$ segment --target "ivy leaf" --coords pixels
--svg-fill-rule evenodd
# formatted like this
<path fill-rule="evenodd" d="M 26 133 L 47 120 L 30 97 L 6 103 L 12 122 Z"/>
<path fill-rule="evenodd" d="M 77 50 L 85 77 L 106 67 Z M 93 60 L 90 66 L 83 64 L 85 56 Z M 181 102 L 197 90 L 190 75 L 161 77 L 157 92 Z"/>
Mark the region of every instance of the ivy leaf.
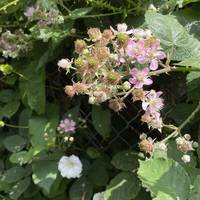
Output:
<path fill-rule="evenodd" d="M 32 163 L 33 174 L 32 175 L 33 182 L 44 190 L 47 194 L 49 193 L 51 188 L 57 177 L 58 169 L 57 165 L 57 161 L 45 160 L 39 160 Z"/>
<path fill-rule="evenodd" d="M 187 32 L 187 31 L 178 21 L 174 16 L 170 15 L 163 15 L 152 11 L 148 11 L 145 16 L 145 19 L 149 29 L 152 31 L 155 36 L 159 38 L 163 47 L 165 51 L 172 52 L 173 52 L 172 59 L 180 61 L 193 56 L 199 56 L 200 54 L 200 42 Z"/>
<path fill-rule="evenodd" d="M 143 186 L 149 189 L 154 195 L 158 195 L 159 192 L 165 193 L 165 194 L 170 196 L 173 200 L 175 200 L 178 198 L 182 200 L 187 200 L 189 195 L 190 187 L 190 179 L 188 175 L 182 166 L 175 161 L 170 159 L 167 160 L 163 159 L 152 159 L 154 160 L 140 161 L 140 166 L 138 171 L 138 175 L 143 184 Z"/>
<path fill-rule="evenodd" d="M 134 199 L 137 195 L 140 189 L 140 186 L 138 178 L 137 178 L 136 174 L 129 172 L 124 172 L 120 173 L 115 177 L 112 179 L 105 192 L 104 199 L 107 200 L 129 200 Z"/>
<path fill-rule="evenodd" d="M 98 133 L 105 139 L 109 137 L 111 132 L 111 115 L 110 110 L 106 109 L 104 109 L 100 106 L 95 106 L 95 104 L 92 108 L 92 118 L 93 124 Z"/>
<path fill-rule="evenodd" d="M 4 177 L 4 181 L 7 183 L 13 183 L 17 182 L 25 176 L 26 172 L 23 167 L 18 166 L 14 166 L 16 167 L 13 167 L 9 169 L 6 172 L 5 170 Z"/>
<path fill-rule="evenodd" d="M 4 145 L 7 150 L 11 152 L 17 152 L 21 150 L 25 147 L 26 143 L 26 140 L 22 137 L 19 135 L 14 135 L 10 136 L 6 137 L 6 138 L 3 142 Z"/>
<path fill-rule="evenodd" d="M 3 106 L 2 111 L 1 109 L 1 114 L 5 117 L 9 118 L 13 116 L 18 110 L 20 105 L 20 102 L 16 100 L 14 101 L 12 101 Z"/>
<path fill-rule="evenodd" d="M 9 197 L 14 200 L 17 200 L 26 190 L 30 184 L 30 178 L 28 177 L 23 180 L 21 180 L 14 185 L 10 190 L 9 193 Z"/>
<path fill-rule="evenodd" d="M 86 178 L 84 177 L 79 178 L 77 181 L 75 181 L 71 187 L 69 192 L 70 200 L 83 200 L 81 199 L 87 200 L 91 200 L 93 192 L 93 186 L 90 181 Z"/>
<path fill-rule="evenodd" d="M 138 161 L 139 157 L 137 153 L 133 151 L 132 151 L 128 150 L 130 151 L 125 151 L 119 152 L 113 157 L 111 162 L 114 167 L 121 170 L 128 171 L 132 171 L 137 169 L 139 165 Z"/>

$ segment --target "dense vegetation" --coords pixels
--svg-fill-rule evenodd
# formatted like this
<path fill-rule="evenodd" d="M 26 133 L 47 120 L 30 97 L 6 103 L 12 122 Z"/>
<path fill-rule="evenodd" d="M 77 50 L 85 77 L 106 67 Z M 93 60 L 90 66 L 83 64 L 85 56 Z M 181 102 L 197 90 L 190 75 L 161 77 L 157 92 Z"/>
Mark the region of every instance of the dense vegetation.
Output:
<path fill-rule="evenodd" d="M 0 199 L 5 200 L 137 200 L 200 200 L 200 148 L 198 144 L 200 139 L 200 12 L 200 4 L 199 0 L 88 0 L 0 0 L 0 7 L 0 156 Z"/>

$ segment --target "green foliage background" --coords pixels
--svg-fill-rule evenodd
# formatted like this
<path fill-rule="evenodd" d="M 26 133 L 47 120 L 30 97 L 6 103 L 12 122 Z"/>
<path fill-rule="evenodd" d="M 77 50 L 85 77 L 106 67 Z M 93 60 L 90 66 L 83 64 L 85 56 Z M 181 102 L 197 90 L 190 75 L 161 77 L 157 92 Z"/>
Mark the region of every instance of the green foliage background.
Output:
<path fill-rule="evenodd" d="M 112 0 L 0 0 L 0 25 L 2 33 L 9 29 L 13 34 L 16 30 L 22 29 L 28 36 L 29 51 L 20 53 L 16 58 L 4 58 L 1 53 L 0 60 L 0 69 L 1 73 L 0 82 L 0 139 L 0 199 L 5 200 L 91 200 L 94 193 L 106 190 L 104 200 L 146 200 L 150 199 L 159 200 L 195 200 L 200 199 L 200 189 L 199 150 L 192 154 L 192 162 L 186 165 L 181 159 L 180 153 L 172 142 L 168 144 L 168 152 L 155 154 L 152 160 L 145 161 L 143 154 L 139 152 L 137 144 L 140 139 L 136 136 L 129 149 L 116 143 L 108 152 L 91 145 L 85 149 L 78 144 L 84 144 L 89 129 L 82 129 L 75 134 L 75 144 L 69 147 L 59 142 L 56 130 L 59 120 L 65 116 L 71 116 L 75 121 L 81 116 L 80 107 L 86 106 L 82 97 L 72 100 L 66 97 L 62 88 L 70 81 L 70 77 L 58 70 L 57 61 L 64 57 L 73 57 L 74 40 L 78 38 L 85 38 L 88 27 L 108 28 L 122 22 L 126 22 L 130 27 L 141 27 L 150 29 L 160 40 L 165 51 L 172 55 L 172 65 L 180 66 L 179 71 L 173 74 L 174 78 L 180 77 L 181 88 L 176 84 L 176 80 L 170 79 L 166 76 L 157 79 L 157 85 L 166 92 L 166 108 L 163 112 L 167 121 L 172 122 L 179 126 L 193 113 L 191 119 L 182 131 L 191 133 L 193 139 L 199 141 L 200 127 L 199 123 L 200 87 L 200 33 L 199 29 L 200 19 L 200 4 L 198 0 L 151 0 L 127 0 L 122 1 Z M 113 136 L 112 127 L 117 125 L 111 120 L 113 113 L 105 106 L 87 106 L 91 114 L 90 120 L 94 131 L 98 132 L 101 141 L 108 142 Z M 33 5 L 38 5 L 47 10 L 56 9 L 64 16 L 64 24 L 54 25 L 39 29 L 35 22 L 28 22 L 24 14 L 26 8 Z M 76 180 L 63 179 L 58 172 L 57 165 L 61 156 L 72 153 L 78 155 L 83 163 L 84 169 L 82 177 Z M 161 139 L 169 133 L 165 129 Z M 151 6 L 157 7 L 157 13 Z M 191 71 L 192 66 L 197 71 Z M 177 88 L 181 90 L 179 94 Z M 17 38 L 14 42 L 18 43 Z"/>

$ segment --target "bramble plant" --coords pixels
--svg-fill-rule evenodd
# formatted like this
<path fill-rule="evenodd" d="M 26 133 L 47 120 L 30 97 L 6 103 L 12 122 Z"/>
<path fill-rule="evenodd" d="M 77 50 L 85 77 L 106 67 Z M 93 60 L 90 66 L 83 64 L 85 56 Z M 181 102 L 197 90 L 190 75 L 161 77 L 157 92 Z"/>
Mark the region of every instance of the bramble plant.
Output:
<path fill-rule="evenodd" d="M 200 132 L 200 37 L 199 33 L 200 9 L 199 0 L 164 0 L 160 1 L 134 0 L 26 0 L 1 0 L 0 5 L 0 154 L 0 200 L 188 200 L 200 200 L 200 194 L 200 148 L 199 144 Z"/>

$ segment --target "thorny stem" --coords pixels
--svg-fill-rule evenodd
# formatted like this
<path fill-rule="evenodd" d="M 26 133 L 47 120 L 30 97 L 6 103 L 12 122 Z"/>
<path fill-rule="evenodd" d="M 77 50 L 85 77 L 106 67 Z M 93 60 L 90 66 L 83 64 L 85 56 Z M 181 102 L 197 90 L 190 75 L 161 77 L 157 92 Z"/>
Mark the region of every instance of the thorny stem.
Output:
<path fill-rule="evenodd" d="M 19 1 L 20 0 L 15 0 L 9 3 L 4 6 L 3 5 L 0 9 L 0 11 L 6 11 L 7 8 L 13 5 L 16 5 Z"/>

